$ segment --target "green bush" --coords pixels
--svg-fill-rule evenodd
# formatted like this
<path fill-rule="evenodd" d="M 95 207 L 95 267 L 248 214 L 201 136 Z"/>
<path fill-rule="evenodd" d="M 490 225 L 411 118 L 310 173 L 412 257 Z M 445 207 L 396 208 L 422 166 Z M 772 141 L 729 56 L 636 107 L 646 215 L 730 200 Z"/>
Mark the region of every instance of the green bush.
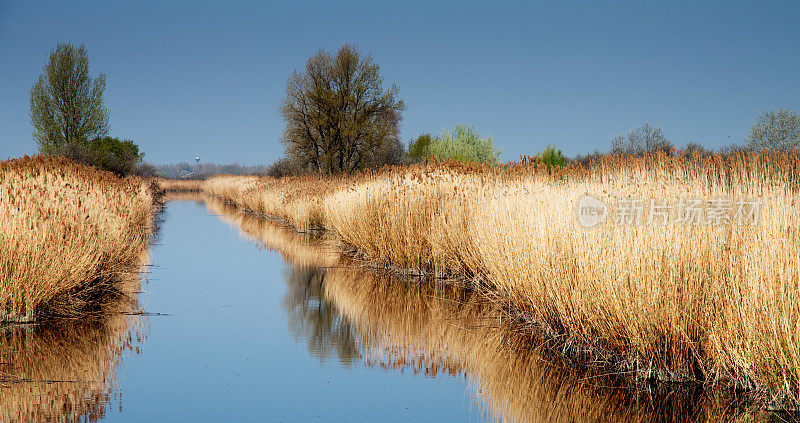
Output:
<path fill-rule="evenodd" d="M 410 141 L 406 155 L 411 162 L 420 162 L 429 156 L 430 156 L 430 147 L 433 140 L 432 136 L 426 132 L 415 139 Z"/>
<path fill-rule="evenodd" d="M 90 149 L 93 153 L 95 166 L 105 170 L 113 172 L 119 175 L 128 175 L 135 174 L 143 158 L 143 154 L 139 153 L 139 147 L 131 140 L 123 140 L 106 136 L 107 137 L 97 138 L 90 143 Z"/>
<path fill-rule="evenodd" d="M 549 170 L 550 169 L 555 166 L 562 167 L 566 165 L 566 160 L 561 150 L 557 150 L 552 146 L 548 146 L 545 150 L 538 155 L 541 162 L 547 165 Z"/>
<path fill-rule="evenodd" d="M 482 163 L 496 163 L 499 159 L 501 152 L 500 148 L 495 148 L 493 139 L 489 136 L 483 137 L 471 126 L 461 125 L 458 125 L 451 131 L 444 130 L 440 135 L 436 137 L 430 145 L 430 155 L 435 157 L 440 160 L 455 160 L 463 162 Z"/>
<path fill-rule="evenodd" d="M 106 136 L 87 142 L 76 141 L 50 147 L 48 154 L 67 157 L 79 163 L 94 166 L 103 170 L 110 171 L 121 176 L 137 174 L 144 155 L 139 152 L 139 147 L 131 140 L 125 140 Z"/>

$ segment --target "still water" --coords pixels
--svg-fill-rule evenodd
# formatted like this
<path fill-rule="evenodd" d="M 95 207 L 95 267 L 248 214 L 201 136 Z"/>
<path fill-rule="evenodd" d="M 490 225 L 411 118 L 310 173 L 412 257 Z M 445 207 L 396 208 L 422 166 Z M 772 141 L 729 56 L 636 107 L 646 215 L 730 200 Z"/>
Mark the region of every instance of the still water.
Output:
<path fill-rule="evenodd" d="M 253 217 L 212 199 L 186 195 L 172 198 L 149 258 L 151 264 L 137 301 L 128 311 L 87 322 L 67 322 L 56 326 L 11 328 L 0 331 L 0 371 L 8 380 L 0 385 L 0 421 L 351 421 L 717 421 L 773 419 L 770 415 L 734 406 L 723 398 L 691 392 L 679 392 L 663 395 L 602 386 L 602 381 L 571 372 L 539 354 L 502 323 L 494 306 L 457 287 L 392 279 L 358 267 L 339 256 L 335 242 L 324 235 L 301 234 L 274 221 Z"/>

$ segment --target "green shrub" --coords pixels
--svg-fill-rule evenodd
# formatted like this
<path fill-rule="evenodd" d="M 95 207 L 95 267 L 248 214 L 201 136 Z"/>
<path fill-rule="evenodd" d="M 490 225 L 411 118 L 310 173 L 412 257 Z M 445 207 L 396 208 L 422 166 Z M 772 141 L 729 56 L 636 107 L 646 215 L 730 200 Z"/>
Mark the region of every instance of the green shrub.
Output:
<path fill-rule="evenodd" d="M 566 164 L 566 160 L 561 150 L 557 150 L 552 146 L 548 146 L 545 150 L 538 155 L 541 162 L 547 165 L 549 170 L 550 169 L 555 166 L 562 167 Z"/>
<path fill-rule="evenodd" d="M 89 146 L 94 158 L 94 165 L 102 169 L 113 172 L 119 175 L 128 175 L 135 174 L 143 158 L 143 154 L 139 153 L 139 147 L 131 140 L 119 140 L 121 139 L 105 136 L 107 137 L 98 138 L 90 142 Z"/>
<path fill-rule="evenodd" d="M 431 135 L 426 132 L 415 139 L 409 142 L 408 150 L 406 154 L 410 161 L 415 162 L 419 162 L 430 156 L 430 150 L 433 139 Z"/>
<path fill-rule="evenodd" d="M 58 146 L 51 146 L 48 151 L 48 155 L 67 157 L 81 164 L 90 165 L 123 176 L 137 174 L 144 155 L 139 152 L 139 148 L 133 141 L 104 136 L 88 142 L 83 141 L 71 141 Z"/>
<path fill-rule="evenodd" d="M 430 145 L 430 155 L 435 157 L 440 160 L 455 160 L 463 162 L 482 163 L 497 163 L 501 152 L 500 148 L 495 148 L 493 139 L 489 136 L 483 137 L 471 126 L 461 125 L 458 125 L 451 131 L 444 130 L 440 135 L 436 137 Z"/>

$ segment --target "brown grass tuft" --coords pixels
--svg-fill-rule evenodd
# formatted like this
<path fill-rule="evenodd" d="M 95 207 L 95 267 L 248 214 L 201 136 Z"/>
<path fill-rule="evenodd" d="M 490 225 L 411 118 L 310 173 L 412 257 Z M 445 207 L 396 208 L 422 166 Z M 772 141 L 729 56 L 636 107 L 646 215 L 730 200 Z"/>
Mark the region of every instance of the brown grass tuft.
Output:
<path fill-rule="evenodd" d="M 77 164 L 62 158 L 26 157 L 0 163 L 0 321 L 28 321 L 52 315 L 73 317 L 91 313 L 99 303 L 134 291 L 136 279 L 131 277 L 139 272 L 146 259 L 147 245 L 152 228 L 154 205 L 153 191 L 147 182 L 133 177 L 121 179 L 108 172 Z"/>

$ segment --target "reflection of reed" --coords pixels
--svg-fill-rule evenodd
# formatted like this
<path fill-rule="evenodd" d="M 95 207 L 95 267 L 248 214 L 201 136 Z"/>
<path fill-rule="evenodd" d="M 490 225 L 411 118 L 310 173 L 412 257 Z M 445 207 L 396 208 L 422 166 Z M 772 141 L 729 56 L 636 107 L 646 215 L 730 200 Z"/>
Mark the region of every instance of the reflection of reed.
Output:
<path fill-rule="evenodd" d="M 166 191 L 164 195 L 164 202 L 181 201 L 189 201 L 194 202 L 199 205 L 202 205 L 204 202 L 204 195 L 198 192 L 194 191 Z"/>
<path fill-rule="evenodd" d="M 137 349 L 144 337 L 143 320 L 136 295 L 140 288 L 141 274 L 127 274 L 125 278 L 116 282 L 116 293 L 105 295 L 94 311 L 92 317 L 83 319 L 55 319 L 43 325 L 9 325 L 0 327 L 0 422 L 22 421 L 26 422 L 53 421 L 95 421 L 104 417 L 114 383 L 116 368 L 126 350 Z M 147 250 L 139 255 L 138 267 L 144 267 L 149 260 Z"/>
<path fill-rule="evenodd" d="M 477 396 L 493 419 L 509 421 L 727 421 L 754 417 L 732 407 L 725 398 L 678 390 L 668 393 L 647 395 L 641 392 L 603 387 L 610 379 L 573 371 L 557 362 L 546 359 L 547 355 L 533 347 L 529 341 L 501 325 L 498 310 L 475 295 L 453 286 L 439 286 L 428 284 L 410 284 L 402 281 L 379 278 L 372 272 L 350 269 L 331 269 L 325 277 L 324 298 L 335 306 L 354 327 L 359 344 L 365 346 L 367 360 L 383 367 L 406 369 L 432 376 L 442 373 L 467 376 L 473 384 Z"/>
<path fill-rule="evenodd" d="M 95 421 L 103 417 L 115 379 L 115 370 L 123 352 L 131 349 L 142 340 L 142 316 L 116 314 L 86 321 L 73 321 L 46 326 L 27 326 L 7 327 L 0 330 L 0 421 Z"/>
<path fill-rule="evenodd" d="M 317 236 L 299 233 L 290 227 L 280 225 L 274 221 L 243 212 L 234 206 L 209 196 L 204 196 L 205 204 L 211 213 L 219 215 L 222 220 L 239 229 L 240 234 L 261 244 L 268 249 L 281 253 L 284 259 L 295 266 L 308 267 L 328 267 L 337 265 L 341 257 L 334 245 L 330 245 L 333 241 L 324 236 Z"/>
<path fill-rule="evenodd" d="M 419 284 L 379 276 L 367 270 L 334 266 L 340 260 L 333 249 L 270 221 L 245 214 L 232 207 L 209 199 L 209 208 L 230 223 L 238 225 L 242 233 L 281 253 L 295 268 L 287 273 L 288 292 L 285 303 L 293 333 L 307 338 L 311 353 L 327 358 L 334 350 L 342 363 L 363 356 L 366 364 L 435 376 L 444 374 L 469 378 L 477 397 L 491 419 L 522 422 L 535 421 L 732 421 L 753 420 L 761 417 L 733 404 L 729 398 L 678 388 L 668 392 L 653 392 L 614 388 L 614 380 L 565 365 L 536 348 L 532 342 L 501 322 L 501 313 L 495 306 L 472 292 L 451 285 Z"/>
<path fill-rule="evenodd" d="M 349 364 L 360 357 L 359 348 L 354 341 L 352 327 L 331 304 L 322 299 L 322 290 L 326 268 L 339 265 L 340 255 L 334 246 L 324 237 L 302 234 L 290 227 L 281 225 L 274 221 L 258 217 L 241 211 L 236 207 L 209 196 L 202 196 L 208 210 L 239 230 L 241 235 L 258 243 L 271 250 L 281 253 L 284 259 L 294 266 L 286 271 L 287 291 L 283 306 L 287 313 L 290 330 L 295 337 L 306 339 L 311 353 L 321 359 L 326 360 L 335 355 L 340 363 Z"/>

